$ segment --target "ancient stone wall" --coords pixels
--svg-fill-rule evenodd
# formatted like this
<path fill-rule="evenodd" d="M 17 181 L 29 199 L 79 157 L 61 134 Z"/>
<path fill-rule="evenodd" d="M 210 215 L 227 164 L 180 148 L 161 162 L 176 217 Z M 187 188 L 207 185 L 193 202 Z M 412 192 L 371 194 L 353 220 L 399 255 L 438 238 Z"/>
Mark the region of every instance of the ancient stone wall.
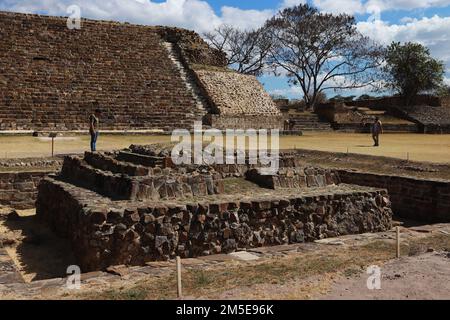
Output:
<path fill-rule="evenodd" d="M 5 205 L 17 209 L 30 209 L 35 207 L 35 201 L 37 197 L 37 187 L 40 181 L 47 175 L 54 172 L 30 171 L 32 172 L 0 172 L 0 205 Z"/>
<path fill-rule="evenodd" d="M 235 115 L 236 116 L 229 115 L 227 116 L 211 114 L 208 114 L 206 118 L 208 120 L 205 122 L 213 128 L 220 129 L 253 129 L 257 130 L 262 129 L 281 129 L 282 127 L 283 119 L 281 115 L 257 115 L 251 116 L 243 115 L 239 116 Z"/>
<path fill-rule="evenodd" d="M 357 172 L 342 170 L 338 171 L 340 179 L 343 183 L 355 184 L 365 186 L 369 186 L 377 188 L 384 188 L 388 190 L 392 203 L 393 212 L 402 217 L 419 221 L 428 222 L 450 222 L 450 181 L 427 180 L 396 176 Z"/>
<path fill-rule="evenodd" d="M 450 133 L 450 107 L 428 106 L 413 106 L 411 107 L 397 107 L 395 110 L 405 118 L 419 124 L 421 132 L 426 133 L 435 134 Z"/>
<path fill-rule="evenodd" d="M 278 190 L 276 189 L 291 188 L 306 188 L 323 187 L 331 185 L 335 185 L 340 184 L 339 177 L 333 170 L 308 167 L 286 167 L 284 168 L 280 168 L 276 174 L 272 175 L 267 175 L 261 174 L 261 169 L 252 169 L 246 172 L 247 179 L 254 182 L 263 187 Z"/>
<path fill-rule="evenodd" d="M 75 255 L 83 271 L 97 270 L 112 265 L 129 264 L 133 265 L 152 260 L 165 260 L 175 256 L 188 257 L 233 251 L 239 248 L 245 248 L 303 242 L 328 237 L 366 232 L 386 231 L 391 227 L 391 212 L 389 200 L 385 191 L 372 190 L 323 194 L 319 196 L 299 196 L 295 197 L 233 202 L 177 204 L 134 205 L 124 208 L 116 208 L 110 203 L 102 203 L 103 199 L 89 191 L 83 192 L 67 183 L 45 179 L 39 188 L 39 199 L 37 203 L 38 216 L 58 230 L 60 235 L 68 237 L 72 240 Z"/>
<path fill-rule="evenodd" d="M 417 133 L 421 132 L 419 124 L 411 123 L 400 123 L 402 124 L 384 123 L 383 121 L 383 129 L 385 133 Z M 334 129 L 342 132 L 363 133 L 371 133 L 371 127 L 372 127 L 371 123 L 336 123 L 332 125 Z"/>
<path fill-rule="evenodd" d="M 317 109 L 316 112 L 321 118 L 332 123 L 333 129 L 346 132 L 369 133 L 371 132 L 371 125 L 375 116 L 353 109 L 359 106 L 359 101 L 356 101 L 355 106 L 351 107 L 345 103 L 335 103 L 333 102 L 320 104 Z M 383 123 L 384 132 L 403 132 L 416 133 L 421 132 L 421 127 L 416 120 L 409 117 L 395 105 L 389 105 L 389 111 L 385 114 L 381 115 L 377 115 Z M 439 108 L 437 107 L 422 107 L 425 108 Z M 370 104 L 373 100 L 367 100 Z M 380 101 L 384 101 L 387 99 L 380 99 Z M 392 122 L 393 118 L 396 121 Z"/>
<path fill-rule="evenodd" d="M 189 65 L 205 65 L 223 68 L 227 66 L 226 54 L 216 49 L 210 47 L 196 32 L 184 29 L 166 27 L 158 28 L 158 32 L 164 40 L 172 43 L 176 43 L 180 49 L 184 58 Z"/>
<path fill-rule="evenodd" d="M 4 12 L 0 12 L 0 71 L 0 130 L 32 130 L 41 131 L 88 130 L 88 117 L 97 107 L 103 110 L 99 127 L 106 130 L 124 130 L 137 129 L 171 131 L 176 128 L 191 128 L 194 121 L 202 121 L 211 108 L 205 100 L 214 101 L 217 110 L 238 110 L 234 114 L 258 115 L 268 117 L 273 116 L 274 106 L 259 82 L 253 77 L 240 75 L 230 72 L 219 72 L 225 76 L 207 78 L 203 90 L 193 68 L 214 68 L 227 71 L 225 54 L 209 47 L 196 32 L 175 28 L 142 26 L 115 22 L 82 20 L 80 30 L 68 30 L 65 18 Z"/>
<path fill-rule="evenodd" d="M 441 106 L 446 107 L 450 107 L 450 95 L 442 97 L 441 98 Z"/>
<path fill-rule="evenodd" d="M 0 12 L 0 32 L 2 40 L 0 44 L 0 69 L 2 70 L 0 82 L 0 130 L 17 130 L 24 129 L 47 130 L 79 130 L 88 128 L 88 117 L 94 108 L 101 108 L 103 112 L 101 124 L 102 129 L 160 129 L 169 130 L 175 127 L 191 127 L 193 120 L 201 120 L 203 114 L 197 110 L 195 99 L 186 89 L 186 84 L 175 64 L 170 60 L 160 34 L 162 28 L 98 21 L 82 20 L 81 30 L 69 30 L 66 26 L 66 18 L 61 18 Z M 189 39 L 196 38 L 191 34 Z"/>
<path fill-rule="evenodd" d="M 245 75 L 230 71 L 226 72 L 207 70 L 195 70 L 202 84 L 206 89 L 217 110 L 220 115 L 240 115 L 244 114 L 249 115 L 280 115 L 280 112 L 268 94 L 254 76 Z"/>
<path fill-rule="evenodd" d="M 390 107 L 397 106 L 404 106 L 405 102 L 403 97 L 395 96 L 390 97 L 386 97 L 374 99 L 364 100 L 346 101 L 345 104 L 351 106 L 360 107 L 364 107 L 388 111 Z M 411 105 L 428 106 L 441 106 L 441 100 L 439 97 L 428 95 L 418 95 L 414 101 L 412 101 Z"/>
<path fill-rule="evenodd" d="M 218 174 L 211 172 L 207 172 L 201 173 L 197 171 L 181 173 L 176 170 L 156 168 L 148 169 L 147 175 L 142 168 L 111 161 L 108 157 L 98 160 L 93 161 L 94 156 L 90 153 L 86 153 L 85 158 L 66 156 L 64 162 L 60 176 L 61 179 L 68 181 L 78 186 L 92 190 L 104 196 L 117 200 L 125 200 L 136 201 L 169 199 L 182 198 L 196 196 L 203 196 L 220 193 L 223 188 L 222 177 Z M 134 177 L 123 172 L 133 170 Z"/>

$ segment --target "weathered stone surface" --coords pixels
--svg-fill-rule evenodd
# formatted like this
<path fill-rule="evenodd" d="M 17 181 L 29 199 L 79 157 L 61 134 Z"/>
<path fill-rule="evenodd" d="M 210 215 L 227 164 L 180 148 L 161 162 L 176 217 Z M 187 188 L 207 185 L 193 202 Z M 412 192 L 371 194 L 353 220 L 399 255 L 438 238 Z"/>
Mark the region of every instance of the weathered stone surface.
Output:
<path fill-rule="evenodd" d="M 151 200 L 170 199 L 217 194 L 223 191 L 223 186 L 222 177 L 209 171 L 203 173 L 199 170 L 192 170 L 188 173 L 180 172 L 167 168 L 163 171 L 153 170 L 140 166 L 119 162 L 112 158 L 105 157 L 99 154 L 93 154 L 88 152 L 83 159 L 75 156 L 69 156 L 65 158 L 60 177 L 65 180 L 80 186 L 97 192 L 105 196 L 118 200 Z"/>
<path fill-rule="evenodd" d="M 260 169 L 251 169 L 247 171 L 246 176 L 247 179 L 256 183 L 262 187 L 273 189 L 293 188 L 322 187 L 330 185 L 335 185 L 339 184 L 338 176 L 333 170 L 325 169 L 308 168 L 302 167 L 286 168 L 285 167 L 279 169 L 276 175 L 262 175 Z"/>
<path fill-rule="evenodd" d="M 395 213 L 402 217 L 419 221 L 430 222 L 439 222 L 441 223 L 450 222 L 450 181 L 431 180 L 367 173 L 344 170 L 339 170 L 338 174 L 340 178 L 344 183 L 388 189 L 390 198 L 378 198 L 377 200 L 382 204 L 392 201 L 392 206 Z"/>
<path fill-rule="evenodd" d="M 198 65 L 227 70 L 225 54 L 212 48 L 195 32 L 178 28 L 146 26 L 82 19 L 80 30 L 68 30 L 66 18 L 4 12 L 0 12 L 0 31 L 2 36 L 0 68 L 3 72 L 0 76 L 0 107 L 0 130 L 33 130 L 44 131 L 85 130 L 89 129 L 88 116 L 98 107 L 102 108 L 101 129 L 116 130 L 143 130 L 170 131 L 177 128 L 192 128 L 193 121 L 201 121 L 210 109 L 206 101 L 213 92 L 192 89 L 200 86 L 192 68 Z M 242 78 L 246 81 L 245 91 L 241 91 L 237 97 L 227 97 L 245 113 L 246 103 L 251 100 L 253 107 L 249 114 L 268 115 L 266 111 L 271 101 L 255 78 Z M 262 99 L 259 112 L 256 99 Z"/>
<path fill-rule="evenodd" d="M 280 112 L 268 94 L 254 76 L 243 75 L 236 72 L 226 72 L 203 70 L 195 70 L 201 83 L 206 89 L 216 109 L 217 113 L 224 116 L 231 115 L 260 115 L 264 114 L 268 115 L 279 116 Z"/>
<path fill-rule="evenodd" d="M 0 172 L 0 205 L 7 205 L 19 209 L 30 209 L 34 207 L 34 203 L 37 197 L 37 187 L 41 179 L 42 179 L 49 174 L 54 173 L 53 169 L 52 171 L 40 171 L 18 172 Z"/>
<path fill-rule="evenodd" d="M 192 257 L 220 252 L 229 253 L 241 248 L 246 248 L 311 241 L 339 235 L 388 230 L 391 226 L 391 217 L 392 213 L 386 192 L 369 189 L 363 189 L 359 192 L 319 196 L 300 196 L 290 199 L 255 200 L 251 203 L 232 201 L 228 203 L 201 203 L 184 206 L 161 206 L 153 208 L 148 205 L 130 202 L 116 204 L 91 192 L 60 181 L 46 179 L 41 183 L 37 207 L 38 217 L 50 224 L 60 235 L 68 237 L 72 240 L 75 253 L 84 271 L 101 269 L 113 264 L 140 264 L 145 261 L 166 260 L 175 256 Z"/>

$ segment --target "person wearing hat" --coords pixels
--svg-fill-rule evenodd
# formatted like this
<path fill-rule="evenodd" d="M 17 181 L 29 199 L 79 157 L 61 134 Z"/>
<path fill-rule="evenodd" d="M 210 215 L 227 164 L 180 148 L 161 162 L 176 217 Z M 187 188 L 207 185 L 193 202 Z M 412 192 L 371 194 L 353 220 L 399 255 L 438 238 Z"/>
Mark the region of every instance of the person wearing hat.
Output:
<path fill-rule="evenodd" d="M 99 133 L 99 119 L 101 114 L 101 110 L 100 109 L 96 109 L 94 113 L 90 115 L 89 120 L 90 126 L 89 133 L 90 131 L 91 140 L 90 142 L 91 152 L 95 152 L 96 150 L 96 145 Z"/>

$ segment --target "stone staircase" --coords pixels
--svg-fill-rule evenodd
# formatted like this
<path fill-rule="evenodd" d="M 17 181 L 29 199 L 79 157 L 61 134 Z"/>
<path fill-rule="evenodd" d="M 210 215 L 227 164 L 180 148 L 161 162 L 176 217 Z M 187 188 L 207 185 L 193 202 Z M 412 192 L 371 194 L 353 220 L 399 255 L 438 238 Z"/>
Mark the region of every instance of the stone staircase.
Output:
<path fill-rule="evenodd" d="M 203 116 L 207 114 L 209 109 L 209 105 L 207 101 L 204 97 L 198 84 L 194 76 L 187 66 L 183 64 L 181 55 L 175 48 L 175 44 L 170 42 L 164 42 L 163 45 L 167 50 L 169 59 L 173 62 L 176 68 L 180 74 L 181 78 L 184 82 L 187 90 L 193 97 L 195 101 L 196 109 L 192 111 L 194 116 Z"/>
<path fill-rule="evenodd" d="M 311 112 L 304 112 L 300 113 L 295 113 L 289 114 L 289 120 L 295 124 L 292 127 L 292 131 L 331 131 L 333 130 L 330 123 L 323 121 L 321 121 L 317 115 Z"/>

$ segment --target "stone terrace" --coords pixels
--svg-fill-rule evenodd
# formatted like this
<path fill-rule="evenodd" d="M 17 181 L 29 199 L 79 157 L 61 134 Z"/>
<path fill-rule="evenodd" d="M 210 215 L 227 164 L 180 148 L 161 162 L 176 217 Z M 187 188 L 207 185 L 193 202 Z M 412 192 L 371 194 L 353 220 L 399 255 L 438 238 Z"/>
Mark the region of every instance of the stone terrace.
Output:
<path fill-rule="evenodd" d="M 69 30 L 66 25 L 66 18 L 47 17 L 35 15 L 25 15 L 0 12 L 0 32 L 3 40 L 0 46 L 0 68 L 2 72 L 0 80 L 0 112 L 1 130 L 44 129 L 78 130 L 87 128 L 86 119 L 95 107 L 94 101 L 105 111 L 103 129 L 164 129 L 191 124 L 194 119 L 199 120 L 207 111 L 197 112 L 195 97 L 188 91 L 177 67 L 170 59 L 161 34 L 161 28 L 138 26 L 118 23 L 83 20 L 81 30 Z M 187 30 L 187 36 L 192 36 Z"/>
<path fill-rule="evenodd" d="M 101 130 L 147 130 L 170 131 L 176 128 L 191 128 L 194 121 L 204 121 L 206 125 L 216 125 L 220 129 L 232 126 L 245 129 L 255 124 L 254 117 L 258 118 L 262 128 L 281 128 L 279 112 L 268 95 L 255 77 L 237 74 L 226 68 L 225 54 L 209 47 L 196 32 L 177 28 L 141 26 L 123 23 L 82 19 L 80 30 L 67 29 L 67 18 L 0 12 L 0 104 L 0 130 L 75 131 L 88 129 L 88 117 L 97 107 L 103 110 Z M 224 114 L 217 120 L 218 114 Z"/>
<path fill-rule="evenodd" d="M 450 133 L 450 106 L 413 106 L 411 107 L 400 107 L 401 111 L 404 112 L 405 116 L 406 117 L 420 125 L 423 132 L 426 133 Z"/>
<path fill-rule="evenodd" d="M 110 265 L 140 265 L 147 261 L 166 260 L 175 256 L 192 257 L 220 253 L 227 253 L 241 249 L 309 241 L 341 235 L 389 230 L 392 213 L 386 190 L 340 184 L 338 175 L 331 171 L 318 168 L 300 167 L 297 161 L 288 154 L 282 156 L 281 167 L 277 175 L 262 178 L 256 165 L 172 166 L 170 161 L 156 161 L 166 155 L 167 151 L 156 151 L 149 147 L 133 146 L 122 152 L 136 159 L 140 157 L 155 158 L 149 165 L 141 165 L 146 161 L 134 161 L 140 164 L 119 160 L 121 152 L 102 154 L 86 153 L 84 157 L 66 157 L 61 173 L 43 180 L 40 185 L 37 203 L 37 216 L 51 226 L 57 234 L 71 240 L 75 256 L 84 271 L 104 269 Z M 246 184 L 251 186 L 246 190 L 239 187 Z M 245 180 L 245 176 L 261 186 Z"/>

